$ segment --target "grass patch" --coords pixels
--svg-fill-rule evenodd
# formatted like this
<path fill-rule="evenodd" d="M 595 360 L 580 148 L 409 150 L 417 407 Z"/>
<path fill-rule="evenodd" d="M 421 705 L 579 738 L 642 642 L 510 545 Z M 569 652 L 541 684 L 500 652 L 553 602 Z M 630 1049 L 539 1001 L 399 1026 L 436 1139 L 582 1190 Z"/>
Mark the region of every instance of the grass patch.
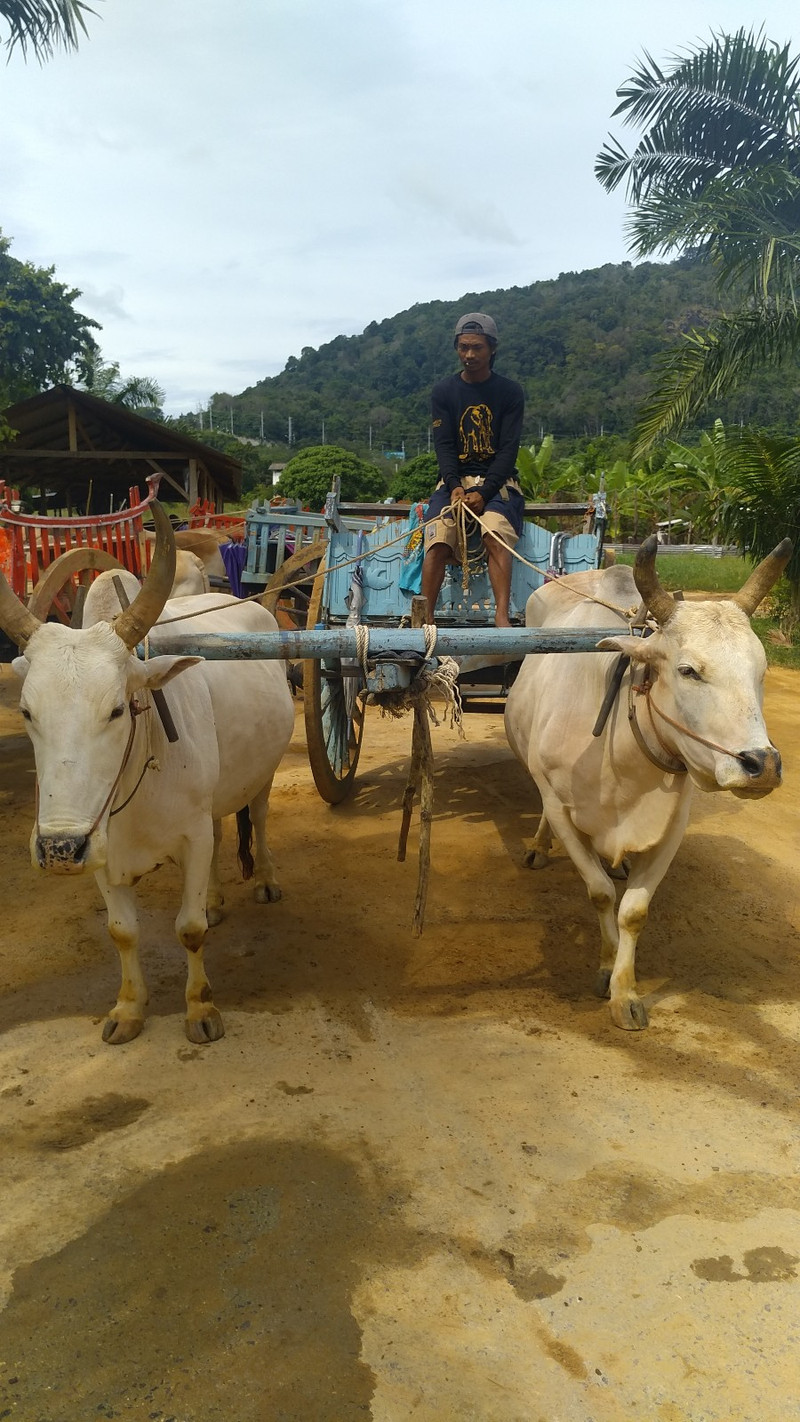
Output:
<path fill-rule="evenodd" d="M 752 570 L 753 565 L 749 560 L 732 556 L 716 557 L 699 554 L 668 554 L 657 560 L 658 575 L 663 587 L 669 591 L 683 591 L 718 593 L 735 592 L 743 585 Z M 789 645 L 773 639 L 780 634 L 779 619 L 767 615 L 753 617 L 752 627 L 763 644 L 770 665 L 800 670 L 800 644 L 797 634 Z M 632 566 L 635 554 L 618 554 L 616 562 Z"/>
<path fill-rule="evenodd" d="M 752 570 L 753 565 L 744 558 L 732 556 L 716 557 L 693 553 L 681 554 L 668 554 L 656 560 L 659 579 L 666 590 L 703 591 L 718 593 L 737 591 L 744 583 Z M 633 566 L 635 554 L 618 554 L 616 562 Z"/>

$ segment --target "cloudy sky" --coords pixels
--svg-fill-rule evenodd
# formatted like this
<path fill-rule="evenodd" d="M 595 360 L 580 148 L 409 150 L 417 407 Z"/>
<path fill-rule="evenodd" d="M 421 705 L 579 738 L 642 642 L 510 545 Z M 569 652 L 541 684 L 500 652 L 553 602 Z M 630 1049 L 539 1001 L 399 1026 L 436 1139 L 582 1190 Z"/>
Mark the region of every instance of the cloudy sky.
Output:
<path fill-rule="evenodd" d="M 40 65 L 15 54 L 0 70 L 0 224 L 17 258 L 55 267 L 57 277 L 82 291 L 77 307 L 102 323 L 101 349 L 127 375 L 149 375 L 166 388 L 168 413 L 197 409 L 216 391 L 236 392 L 282 369 L 288 357 L 422 302 L 543 279 L 626 259 L 623 198 L 606 196 L 593 176 L 594 157 L 611 128 L 616 89 L 644 49 L 661 60 L 716 31 L 763 24 L 768 37 L 800 47 L 797 0 L 763 0 L 759 10 L 737 0 L 546 0 L 180 0 L 94 0 L 97 13 L 78 52 Z"/>

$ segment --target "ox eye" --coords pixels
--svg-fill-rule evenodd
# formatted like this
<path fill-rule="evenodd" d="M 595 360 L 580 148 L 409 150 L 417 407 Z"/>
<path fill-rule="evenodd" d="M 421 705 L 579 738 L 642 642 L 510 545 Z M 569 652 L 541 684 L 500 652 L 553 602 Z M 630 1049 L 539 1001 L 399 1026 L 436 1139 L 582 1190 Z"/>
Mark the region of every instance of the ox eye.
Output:
<path fill-rule="evenodd" d="M 693 667 L 689 665 L 683 665 L 678 668 L 680 676 L 700 682 L 702 679 L 700 673 Z"/>
<path fill-rule="evenodd" d="M 112 720 L 117 719 L 123 715 L 125 709 L 123 705 L 119 705 L 114 708 L 111 713 L 109 719 Z"/>
<path fill-rule="evenodd" d="M 24 719 L 31 721 L 31 714 L 28 709 L 24 707 L 20 707 L 21 713 Z"/>

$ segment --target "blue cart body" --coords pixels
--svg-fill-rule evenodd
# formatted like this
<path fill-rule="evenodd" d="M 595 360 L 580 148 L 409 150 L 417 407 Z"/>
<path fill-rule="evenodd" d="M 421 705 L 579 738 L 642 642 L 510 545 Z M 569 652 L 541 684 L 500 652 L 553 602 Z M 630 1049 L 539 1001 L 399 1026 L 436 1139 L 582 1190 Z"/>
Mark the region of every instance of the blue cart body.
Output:
<path fill-rule="evenodd" d="M 365 623 L 396 621 L 410 613 L 413 592 L 402 587 L 407 537 L 398 541 L 398 520 L 393 520 L 370 532 L 357 532 L 347 528 L 330 530 L 326 585 L 323 607 L 331 621 L 347 620 L 349 608 L 348 600 L 355 564 L 359 558 L 364 602 L 360 613 Z M 595 534 L 553 535 L 538 524 L 525 522 L 512 567 L 511 617 L 523 621 L 526 602 L 531 593 L 542 585 L 554 554 L 559 563 L 559 570 L 567 574 L 597 567 L 599 539 Z M 461 567 L 454 564 L 448 569 L 436 610 L 436 619 L 448 625 L 494 625 L 494 601 L 484 561 L 480 569 L 470 576 L 468 591 L 463 592 Z"/>

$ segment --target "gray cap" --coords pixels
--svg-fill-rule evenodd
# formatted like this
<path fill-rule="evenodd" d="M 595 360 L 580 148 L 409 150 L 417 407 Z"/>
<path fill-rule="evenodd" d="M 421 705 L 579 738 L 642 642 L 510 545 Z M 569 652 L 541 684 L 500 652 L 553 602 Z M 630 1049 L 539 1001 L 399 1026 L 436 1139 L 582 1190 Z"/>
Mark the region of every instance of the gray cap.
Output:
<path fill-rule="evenodd" d="M 483 313 L 471 312 L 460 317 L 456 325 L 454 335 L 456 339 L 463 334 L 470 333 L 485 335 L 489 340 L 497 344 L 498 338 L 497 326 L 491 317 Z"/>

